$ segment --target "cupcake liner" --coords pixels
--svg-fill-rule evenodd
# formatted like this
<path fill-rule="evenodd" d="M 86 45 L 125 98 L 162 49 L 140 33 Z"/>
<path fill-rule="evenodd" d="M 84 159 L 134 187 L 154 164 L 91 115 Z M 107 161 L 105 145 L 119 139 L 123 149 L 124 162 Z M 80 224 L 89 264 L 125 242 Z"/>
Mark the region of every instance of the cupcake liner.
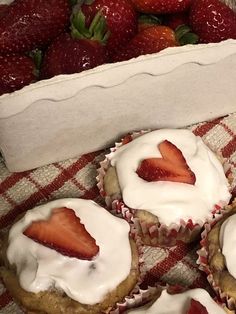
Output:
<path fill-rule="evenodd" d="M 197 251 L 198 257 L 197 261 L 196 262 L 198 265 L 200 270 L 206 273 L 208 282 L 215 292 L 217 296 L 219 301 L 223 304 L 231 311 L 236 309 L 236 299 L 232 298 L 228 294 L 221 290 L 220 286 L 216 283 L 214 279 L 213 274 L 209 266 L 208 259 L 209 252 L 208 249 L 207 241 L 207 237 L 209 233 L 212 229 L 216 223 L 218 221 L 214 221 L 207 223 L 204 225 L 204 229 L 201 234 L 201 239 L 200 244 L 201 248 Z M 236 201 L 234 200 L 231 205 L 226 206 L 225 209 L 225 214 L 229 213 L 230 212 L 232 208 L 236 206 Z"/>
<path fill-rule="evenodd" d="M 136 293 L 135 291 L 132 296 L 128 297 L 126 297 L 123 303 L 117 303 L 117 307 L 109 312 L 111 314 L 116 314 L 123 313 L 128 310 L 142 306 L 151 301 L 157 294 L 160 290 L 160 288 L 158 287 L 149 287 L 145 290 L 141 289 L 136 289 Z"/>
<path fill-rule="evenodd" d="M 135 294 L 130 298 L 126 298 L 123 304 L 117 304 L 117 308 L 116 309 L 109 312 L 111 314 L 117 314 L 124 313 L 125 311 L 137 308 L 157 300 L 161 295 L 161 291 L 165 290 L 170 294 L 172 295 L 179 294 L 183 293 L 189 290 L 188 288 L 183 286 L 177 285 L 160 285 L 157 283 L 155 287 L 148 287 L 146 291 L 141 289 Z M 223 303 L 216 298 L 217 297 L 212 297 L 212 298 L 217 304 L 223 308 L 224 308 L 225 312 L 231 314 L 235 313 L 236 312 L 232 312 L 226 307 L 225 303 Z"/>
<path fill-rule="evenodd" d="M 139 238 L 136 234 L 131 227 L 130 235 L 132 239 L 134 239 L 135 242 L 137 246 L 139 258 L 139 270 L 140 272 L 138 281 L 136 285 L 129 295 L 124 298 L 123 302 L 118 302 L 114 308 L 108 310 L 108 313 L 112 314 L 116 314 L 123 313 L 127 310 L 141 306 L 151 301 L 156 294 L 160 291 L 160 287 L 159 286 L 155 287 L 147 287 L 147 289 L 144 289 L 140 288 L 141 285 L 146 274 L 146 271 L 144 267 L 143 268 L 144 263 L 143 254 L 143 247 L 141 242 Z"/>
<path fill-rule="evenodd" d="M 195 223 L 190 218 L 188 221 L 180 220 L 179 224 L 174 224 L 174 223 L 169 226 L 159 223 L 147 223 L 142 221 L 134 216 L 135 210 L 127 208 L 124 203 L 119 201 L 112 201 L 112 212 L 117 215 L 121 216 L 120 215 L 130 223 L 132 232 L 136 234 L 137 237 L 139 237 L 141 242 L 146 245 L 155 246 L 172 246 L 176 245 L 178 241 L 181 241 L 187 243 L 193 242 L 200 234 L 203 226 L 205 222 L 199 222 Z M 224 215 L 224 211 L 222 206 L 216 205 L 211 213 L 213 218 L 208 218 L 207 222 L 212 224 L 218 221 Z"/>

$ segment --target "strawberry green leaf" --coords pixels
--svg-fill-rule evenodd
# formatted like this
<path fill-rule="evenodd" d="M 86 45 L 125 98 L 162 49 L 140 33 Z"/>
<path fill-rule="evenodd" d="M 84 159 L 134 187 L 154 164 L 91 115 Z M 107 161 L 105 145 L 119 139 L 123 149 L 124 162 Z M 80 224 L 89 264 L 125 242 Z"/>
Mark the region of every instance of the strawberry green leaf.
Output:
<path fill-rule="evenodd" d="M 106 31 L 106 21 L 104 17 L 99 10 L 98 12 L 95 16 L 90 26 L 89 31 L 94 35 L 90 38 L 93 39 L 98 40 L 103 43 L 107 43 L 106 42 L 110 34 L 110 32 L 108 31 Z"/>
<path fill-rule="evenodd" d="M 162 24 L 162 18 L 155 15 L 149 14 L 141 14 L 138 19 L 138 22 L 143 24 L 160 25 Z"/>
<path fill-rule="evenodd" d="M 109 30 L 107 28 L 106 20 L 100 11 L 98 11 L 91 23 L 89 27 L 86 27 L 85 18 L 85 16 L 81 10 L 77 11 L 79 12 L 74 12 L 72 17 L 71 20 L 71 34 L 73 38 L 82 39 L 87 39 L 96 40 L 103 44 L 106 44 L 108 37 L 109 39 L 110 34 Z"/>
<path fill-rule="evenodd" d="M 73 37 L 74 37 L 79 38 L 89 38 L 91 37 L 91 33 L 89 29 L 85 26 L 85 17 L 81 10 L 79 10 L 78 13 L 73 14 L 72 19 L 72 26 L 71 24 L 72 33 Z M 80 34 L 80 36 L 78 37 L 76 35 L 76 34 Z M 81 36 L 83 37 L 80 37 Z"/>
<path fill-rule="evenodd" d="M 197 35 L 196 34 L 192 32 L 190 27 L 186 25 L 181 25 L 177 27 L 175 31 L 176 40 L 178 41 L 180 45 L 193 44 L 194 44 L 198 43 L 198 39 L 199 39 Z"/>
<path fill-rule="evenodd" d="M 42 51 L 38 49 L 35 49 L 28 53 L 29 57 L 31 57 L 35 65 L 35 68 L 34 73 L 36 77 L 40 77 L 39 76 L 40 71 L 43 58 L 43 53 Z"/>
<path fill-rule="evenodd" d="M 199 39 L 198 35 L 197 35 L 194 33 L 190 32 L 186 34 L 180 39 L 180 42 L 179 40 L 180 45 L 193 44 L 197 44 Z"/>

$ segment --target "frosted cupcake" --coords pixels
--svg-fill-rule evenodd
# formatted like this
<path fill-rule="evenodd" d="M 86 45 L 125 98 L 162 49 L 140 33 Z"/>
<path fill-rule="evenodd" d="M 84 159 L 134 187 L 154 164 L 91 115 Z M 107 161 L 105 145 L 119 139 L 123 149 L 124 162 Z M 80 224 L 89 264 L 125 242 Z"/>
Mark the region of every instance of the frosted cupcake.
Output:
<path fill-rule="evenodd" d="M 172 129 L 163 129 L 144 134 L 140 133 L 128 138 L 114 148 L 101 165 L 98 178 L 98 186 L 108 205 L 112 204 L 114 210 L 122 212 L 123 216 L 135 223 L 136 228 L 141 235 L 144 242 L 149 245 L 174 245 L 178 239 L 188 243 L 193 241 L 199 233 L 204 223 L 217 217 L 216 213 L 220 212 L 223 206 L 229 203 L 230 198 L 229 185 L 221 163 L 217 157 L 203 142 L 201 138 L 196 136 L 190 130 Z"/>
<path fill-rule="evenodd" d="M 201 242 L 202 248 L 198 252 L 199 256 L 198 263 L 200 264 L 200 268 L 207 273 L 209 282 L 218 294 L 222 301 L 227 303 L 229 308 L 235 310 L 236 308 L 236 266 L 235 262 L 236 258 L 236 252 L 235 248 L 236 238 L 236 203 L 234 202 L 232 206 L 228 206 L 229 213 L 225 215 L 222 219 L 213 226 L 207 225 L 202 235 L 203 239 Z"/>
<path fill-rule="evenodd" d="M 106 313 L 119 302 L 123 301 L 124 297 L 129 295 L 136 284 L 139 275 L 138 264 L 138 253 L 135 243 L 130 237 L 130 226 L 125 220 L 115 217 L 92 201 L 77 199 L 61 199 L 35 208 L 27 212 L 23 218 L 14 224 L 9 233 L 7 245 L 1 248 L 1 258 L 3 265 L 0 270 L 0 275 L 6 287 L 23 308 L 28 311 L 53 314 L 66 313 Z"/>
<path fill-rule="evenodd" d="M 210 296 L 206 290 L 202 289 L 192 289 L 194 290 L 189 290 L 183 293 L 175 294 L 170 294 L 165 290 L 162 291 L 161 296 L 156 299 L 151 305 L 149 304 L 140 308 L 134 309 L 127 312 L 127 313 L 132 314 L 139 314 L 143 313 L 148 314 L 177 314 L 175 313 L 182 314 L 224 314 L 226 313 L 223 308 L 214 301 Z"/>

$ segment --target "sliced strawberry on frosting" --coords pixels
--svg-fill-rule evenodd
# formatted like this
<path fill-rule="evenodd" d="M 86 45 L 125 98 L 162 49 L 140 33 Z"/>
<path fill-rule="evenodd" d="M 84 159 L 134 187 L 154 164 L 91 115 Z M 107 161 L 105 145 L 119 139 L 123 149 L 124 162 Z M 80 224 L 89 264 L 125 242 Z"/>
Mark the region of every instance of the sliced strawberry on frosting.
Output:
<path fill-rule="evenodd" d="M 75 257 L 79 259 L 87 260 L 91 260 L 99 253 L 99 248 L 96 244 L 95 239 L 89 234 L 85 228 L 85 226 L 81 223 L 80 218 L 76 216 L 73 210 L 65 207 L 53 209 L 50 217 L 46 220 L 33 221 L 26 229 L 23 233 L 24 235 L 41 244 L 45 246 L 55 250 L 64 255 L 71 257 Z"/>
<path fill-rule="evenodd" d="M 205 306 L 204 306 L 198 301 L 194 299 L 191 299 L 190 307 L 189 308 L 187 312 L 185 313 L 188 314 L 209 314 Z"/>
<path fill-rule="evenodd" d="M 171 162 L 176 165 L 179 166 L 187 167 L 188 168 L 186 161 L 182 153 L 174 144 L 167 140 L 165 140 L 158 145 L 159 150 L 163 158 L 164 159 Z"/>
<path fill-rule="evenodd" d="M 168 181 L 184 183 L 191 184 L 195 184 L 196 180 L 195 174 L 190 170 L 182 153 L 176 146 L 169 141 L 165 140 L 158 145 L 159 150 L 163 158 L 151 158 L 143 160 L 137 170 L 138 176 L 148 182 L 157 181 Z"/>

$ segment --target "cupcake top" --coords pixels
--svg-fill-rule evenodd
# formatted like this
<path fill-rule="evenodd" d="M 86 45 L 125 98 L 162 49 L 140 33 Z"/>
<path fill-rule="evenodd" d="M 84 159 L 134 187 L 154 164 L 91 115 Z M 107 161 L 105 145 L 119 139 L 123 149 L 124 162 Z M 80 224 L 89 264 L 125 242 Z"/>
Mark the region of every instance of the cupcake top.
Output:
<path fill-rule="evenodd" d="M 158 217 L 160 222 L 169 225 L 172 223 L 179 223 L 180 220 L 188 221 L 189 219 L 201 223 L 212 216 L 211 213 L 216 205 L 222 206 L 228 203 L 230 199 L 229 185 L 224 173 L 222 165 L 216 156 L 203 142 L 201 138 L 194 135 L 191 131 L 183 129 L 162 129 L 147 133 L 137 138 L 125 145 L 119 147 L 107 156 L 112 166 L 115 166 L 124 203 L 130 208 L 147 210 Z"/>
<path fill-rule="evenodd" d="M 195 289 L 189 290 L 183 293 L 175 294 L 170 294 L 165 290 L 163 290 L 162 294 L 150 307 L 146 306 L 129 311 L 127 313 L 138 314 L 142 313 L 149 314 L 176 314 L 174 313 L 183 314 L 193 313 L 212 314 L 225 314 L 225 312 L 210 296 L 206 290 L 198 288 L 199 289 Z M 195 311 L 189 313 L 189 309 L 192 305 Z M 194 304 L 191 303 L 192 300 L 200 302 L 197 305 L 194 301 Z M 205 307 L 205 309 L 201 307 Z"/>
<path fill-rule="evenodd" d="M 71 298 L 81 303 L 92 305 L 102 301 L 106 294 L 110 291 L 114 290 L 129 274 L 131 268 L 132 256 L 129 239 L 129 226 L 127 222 L 122 219 L 115 217 L 98 205 L 92 201 L 79 199 L 63 199 L 50 202 L 28 211 L 23 218 L 16 223 L 11 229 L 9 233 L 9 245 L 7 251 L 7 257 L 10 263 L 16 265 L 17 272 L 21 286 L 27 291 L 36 293 L 42 291 L 55 288 L 63 291 Z M 38 238 L 41 241 L 45 234 L 40 235 L 41 223 L 49 239 L 49 230 L 56 220 L 62 220 L 62 232 L 56 230 L 51 234 L 53 242 L 60 244 L 61 239 L 60 234 L 69 230 L 68 237 L 68 242 L 63 242 L 64 250 L 57 250 L 36 242 Z M 74 234 L 74 226 L 81 229 L 82 243 L 79 248 L 80 251 L 79 256 L 71 253 L 73 249 L 77 250 L 77 243 L 73 240 Z M 47 224 L 51 216 L 50 227 Z M 74 221 L 78 217 L 80 218 L 80 222 Z M 36 241 L 32 239 L 36 237 Z"/>
<path fill-rule="evenodd" d="M 236 266 L 235 268 L 236 253 L 235 249 L 236 243 L 236 227 L 235 229 L 236 223 L 236 214 L 233 214 L 226 219 L 221 226 L 220 231 L 220 236 L 219 236 L 221 251 L 225 258 L 224 259 L 225 264 L 229 273 L 236 279 Z"/>

